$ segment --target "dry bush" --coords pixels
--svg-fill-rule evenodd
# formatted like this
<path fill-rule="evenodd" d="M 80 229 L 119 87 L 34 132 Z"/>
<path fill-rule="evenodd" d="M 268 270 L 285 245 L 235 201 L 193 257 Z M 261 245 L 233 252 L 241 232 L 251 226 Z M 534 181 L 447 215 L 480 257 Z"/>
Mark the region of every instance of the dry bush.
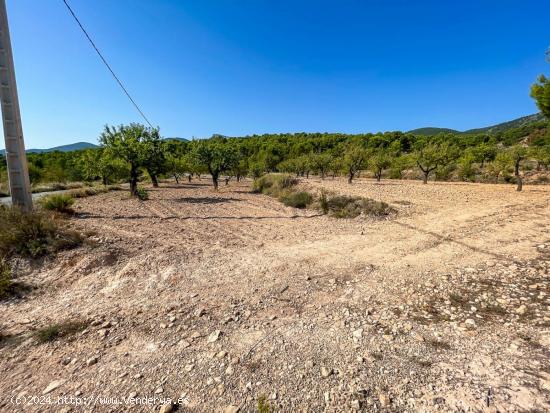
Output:
<path fill-rule="evenodd" d="M 15 256 L 29 257 L 34 258 L 53 253 L 59 250 L 73 247 L 82 243 L 82 237 L 78 234 L 65 228 L 48 213 L 41 211 L 34 211 L 27 213 L 22 212 L 21 209 L 2 206 L 0 209 L 0 256 L 8 258 Z"/>
<path fill-rule="evenodd" d="M 83 330 L 87 327 L 87 323 L 83 321 L 66 321 L 59 324 L 50 325 L 40 329 L 35 332 L 35 337 L 39 343 L 45 343 L 54 341 L 57 339 L 70 336 L 75 334 Z"/>
<path fill-rule="evenodd" d="M 0 258 L 0 299 L 1 299 L 8 295 L 9 292 L 12 285 L 12 279 L 11 268 L 8 262 L 4 258 Z"/>
<path fill-rule="evenodd" d="M 291 192 L 281 195 L 279 199 L 284 204 L 291 207 L 303 209 L 305 208 L 313 202 L 313 197 L 310 193 L 303 191 L 298 192 Z"/>
<path fill-rule="evenodd" d="M 319 202 L 319 209 L 324 213 L 337 218 L 354 218 L 360 215 L 381 217 L 390 214 L 393 210 L 389 205 L 384 202 L 372 200 L 373 199 L 341 195 L 328 196 L 326 193 L 322 193 Z"/>
<path fill-rule="evenodd" d="M 280 197 L 287 191 L 298 183 L 296 179 L 289 175 L 275 174 L 270 174 L 263 176 L 254 181 L 253 186 L 253 192 L 260 193 L 268 195 L 275 197 Z"/>

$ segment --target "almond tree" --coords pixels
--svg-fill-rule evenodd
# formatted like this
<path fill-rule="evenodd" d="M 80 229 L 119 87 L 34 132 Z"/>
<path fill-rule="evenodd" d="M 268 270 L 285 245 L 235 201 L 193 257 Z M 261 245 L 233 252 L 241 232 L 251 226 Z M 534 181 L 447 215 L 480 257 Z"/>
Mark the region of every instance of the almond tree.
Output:
<path fill-rule="evenodd" d="M 213 138 L 203 141 L 195 141 L 195 146 L 193 149 L 193 155 L 197 163 L 205 167 L 212 178 L 212 181 L 216 191 L 218 188 L 219 177 L 221 173 L 231 170 L 238 162 L 238 153 L 235 147 L 228 144 L 224 138 Z"/>
<path fill-rule="evenodd" d="M 348 177 L 348 183 L 351 184 L 356 174 L 367 166 L 368 152 L 362 147 L 358 144 L 349 145 L 344 154 L 343 163 L 343 167 Z"/>

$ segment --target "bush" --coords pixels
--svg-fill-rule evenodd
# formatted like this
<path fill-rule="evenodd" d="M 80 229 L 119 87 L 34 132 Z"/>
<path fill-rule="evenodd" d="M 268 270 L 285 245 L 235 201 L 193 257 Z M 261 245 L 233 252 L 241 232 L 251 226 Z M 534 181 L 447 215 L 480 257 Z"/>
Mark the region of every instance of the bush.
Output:
<path fill-rule="evenodd" d="M 12 279 L 11 268 L 8 263 L 4 258 L 0 258 L 0 299 L 5 297 L 9 292 L 12 285 Z"/>
<path fill-rule="evenodd" d="M 36 211 L 25 213 L 16 208 L 0 206 L 0 256 L 8 258 L 15 255 L 34 258 L 55 252 L 61 249 L 70 248 L 80 244 L 83 241 L 80 235 L 60 227 L 56 221 L 49 215 L 44 212 Z"/>
<path fill-rule="evenodd" d="M 136 190 L 136 195 L 139 200 L 144 201 L 148 199 L 149 197 L 149 195 L 146 189 L 142 187 L 138 187 Z"/>
<path fill-rule="evenodd" d="M 303 209 L 307 207 L 313 201 L 313 197 L 310 193 L 303 191 L 299 192 L 290 192 L 281 196 L 280 199 L 286 206 Z"/>
<path fill-rule="evenodd" d="M 321 205 L 320 208 L 324 213 L 328 213 L 332 216 L 338 218 L 354 218 L 360 215 L 379 216 L 388 215 L 392 210 L 390 206 L 386 203 L 366 198 L 340 195 L 336 195 L 326 200 L 324 208 Z"/>
<path fill-rule="evenodd" d="M 57 339 L 75 334 L 85 329 L 87 325 L 87 322 L 77 321 L 70 321 L 59 324 L 53 324 L 38 330 L 34 333 L 39 343 L 44 343 L 53 341 Z"/>
<path fill-rule="evenodd" d="M 266 194 L 275 197 L 280 197 L 284 191 L 293 187 L 298 183 L 297 179 L 296 179 L 289 175 L 273 174 L 269 174 L 264 176 L 263 176 L 254 181 L 253 186 L 253 192 Z"/>
<path fill-rule="evenodd" d="M 54 211 L 62 213 L 72 213 L 75 211 L 71 208 L 74 203 L 74 199 L 72 195 L 68 194 L 56 194 L 42 197 L 39 202 L 42 207 L 43 208 L 50 211 Z"/>

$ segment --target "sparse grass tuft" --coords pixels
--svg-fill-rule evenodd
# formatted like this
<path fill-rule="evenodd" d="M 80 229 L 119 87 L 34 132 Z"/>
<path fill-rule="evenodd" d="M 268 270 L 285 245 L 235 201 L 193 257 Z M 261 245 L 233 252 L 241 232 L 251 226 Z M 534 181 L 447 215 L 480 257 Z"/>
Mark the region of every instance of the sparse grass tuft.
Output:
<path fill-rule="evenodd" d="M 37 258 L 57 251 L 63 249 L 71 248 L 82 243 L 82 237 L 77 233 L 61 227 L 58 222 L 45 212 L 39 211 L 33 211 L 29 213 L 24 213 L 20 209 L 16 208 L 0 206 L 0 256 L 8 258 L 17 255 L 25 257 Z"/>
<path fill-rule="evenodd" d="M 259 396 L 257 403 L 257 407 L 258 413 L 273 413 L 275 410 L 273 406 L 269 402 L 264 394 L 263 394 Z"/>
<path fill-rule="evenodd" d="M 41 198 L 39 202 L 42 207 L 46 210 L 53 211 L 61 213 L 70 214 L 74 213 L 72 206 L 74 203 L 74 199 L 72 195 L 68 194 L 54 194 Z"/>
<path fill-rule="evenodd" d="M 75 334 L 83 330 L 87 327 L 87 323 L 82 321 L 68 321 L 58 324 L 53 324 L 40 329 L 35 332 L 35 337 L 39 343 L 45 343 L 54 341 L 57 339 L 70 336 Z"/>

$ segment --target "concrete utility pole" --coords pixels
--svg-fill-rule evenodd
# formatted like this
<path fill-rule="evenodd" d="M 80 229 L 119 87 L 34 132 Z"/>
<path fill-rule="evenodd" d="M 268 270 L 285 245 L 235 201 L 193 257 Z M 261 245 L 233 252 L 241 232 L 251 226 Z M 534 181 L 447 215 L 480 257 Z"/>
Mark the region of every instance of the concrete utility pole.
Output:
<path fill-rule="evenodd" d="M 30 184 L 23 135 L 14 66 L 5 0 L 0 0 L 0 95 L 5 143 L 8 173 L 12 204 L 18 206 L 27 211 L 32 210 L 32 198 L 30 190 Z"/>

